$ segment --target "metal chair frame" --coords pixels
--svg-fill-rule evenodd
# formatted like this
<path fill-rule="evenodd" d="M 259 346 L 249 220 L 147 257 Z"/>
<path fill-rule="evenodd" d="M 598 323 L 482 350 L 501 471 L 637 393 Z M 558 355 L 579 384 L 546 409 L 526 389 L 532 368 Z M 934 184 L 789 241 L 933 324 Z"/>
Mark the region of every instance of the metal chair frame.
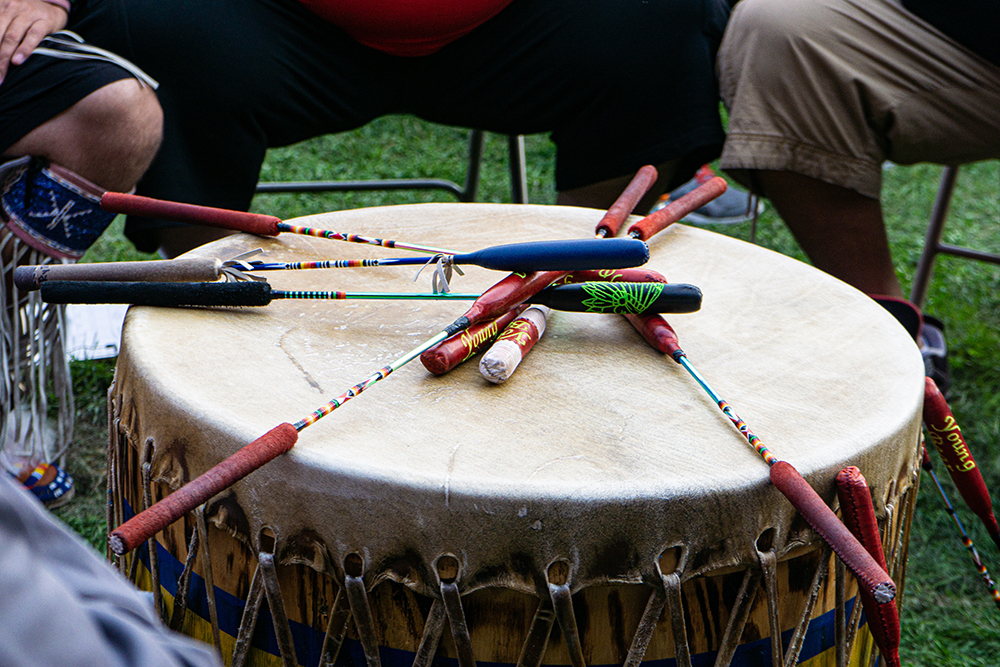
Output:
<path fill-rule="evenodd" d="M 919 307 L 923 306 L 937 254 L 946 254 L 1000 265 L 1000 255 L 965 247 L 942 243 L 941 239 L 959 168 L 958 166 L 947 166 L 943 171 L 939 189 L 931 213 L 923 250 L 920 257 L 911 289 L 910 300 Z"/>
<path fill-rule="evenodd" d="M 451 193 L 461 202 L 474 202 L 477 195 L 485 135 L 482 130 L 469 130 L 467 171 L 464 184 L 460 185 L 450 180 L 434 178 L 415 178 L 371 180 L 279 182 L 263 182 L 257 184 L 256 193 L 284 193 L 411 190 L 443 190 Z M 527 203 L 526 161 L 523 135 L 508 135 L 512 203 Z"/>

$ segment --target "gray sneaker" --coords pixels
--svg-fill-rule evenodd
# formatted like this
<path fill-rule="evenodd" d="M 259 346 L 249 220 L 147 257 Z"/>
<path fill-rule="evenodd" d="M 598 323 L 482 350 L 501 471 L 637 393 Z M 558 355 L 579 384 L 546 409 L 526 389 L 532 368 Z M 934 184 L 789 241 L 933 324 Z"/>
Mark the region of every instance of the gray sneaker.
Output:
<path fill-rule="evenodd" d="M 764 203 L 741 188 L 730 185 L 722 195 L 685 217 L 682 221 L 694 224 L 735 224 L 753 219 L 753 207 L 756 202 L 758 216 L 764 209 Z M 670 193 L 661 197 L 652 210 L 656 210 L 663 207 L 668 203 L 681 197 L 717 175 L 709 166 L 705 165 L 699 169 L 695 177 Z"/>

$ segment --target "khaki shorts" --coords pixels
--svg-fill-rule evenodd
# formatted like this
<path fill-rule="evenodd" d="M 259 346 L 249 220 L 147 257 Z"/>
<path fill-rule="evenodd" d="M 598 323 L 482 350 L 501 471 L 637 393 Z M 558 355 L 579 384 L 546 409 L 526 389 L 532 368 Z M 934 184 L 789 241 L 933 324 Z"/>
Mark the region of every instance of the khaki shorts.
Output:
<path fill-rule="evenodd" d="M 902 8 L 897 0 L 741 0 L 733 10 L 718 57 L 721 94 L 729 111 L 729 133 L 719 165 L 736 180 L 753 189 L 753 177 L 744 170 L 789 170 L 854 190 L 873 198 L 880 197 L 883 162 L 958 164 L 1000 157 L 1000 70 Z"/>

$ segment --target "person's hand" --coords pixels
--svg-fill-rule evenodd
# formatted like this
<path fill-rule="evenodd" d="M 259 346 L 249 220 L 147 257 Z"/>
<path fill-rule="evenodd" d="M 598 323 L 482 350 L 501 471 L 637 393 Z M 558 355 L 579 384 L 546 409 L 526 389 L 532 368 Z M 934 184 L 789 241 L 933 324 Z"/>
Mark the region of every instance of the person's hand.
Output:
<path fill-rule="evenodd" d="M 58 5 L 40 0 L 0 0 L 0 82 L 2 82 L 10 67 L 22 64 L 45 36 L 65 27 L 68 19 L 67 11 Z"/>

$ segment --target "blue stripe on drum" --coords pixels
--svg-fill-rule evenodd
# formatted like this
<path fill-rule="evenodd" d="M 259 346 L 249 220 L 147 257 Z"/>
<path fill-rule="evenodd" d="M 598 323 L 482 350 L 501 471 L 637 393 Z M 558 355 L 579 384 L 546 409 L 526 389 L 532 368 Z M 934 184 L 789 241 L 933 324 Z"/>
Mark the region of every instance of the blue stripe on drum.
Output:
<path fill-rule="evenodd" d="M 800 665 L 832 650 L 835 644 L 834 614 L 832 610 L 813 619 L 810 623 L 799 658 Z M 298 663 L 309 667 L 318 666 L 324 633 L 303 624 L 289 620 Z M 246 601 L 216 587 L 216 600 L 220 631 L 230 637 L 230 646 L 238 631 Z M 203 626 L 196 636 L 211 642 L 211 632 L 208 626 L 209 613 L 204 578 L 192 573 L 187 609 L 199 618 L 194 622 Z M 266 598 L 261 606 L 256 629 L 251 642 L 252 647 L 275 658 L 273 664 L 278 665 L 280 655 Z M 731 664 L 734 667 L 759 667 L 771 664 L 770 640 L 766 638 L 738 646 Z M 171 599 L 176 596 L 178 580 L 183 570 L 184 564 L 157 542 L 161 587 Z M 363 667 L 367 664 L 359 641 L 346 637 L 335 667 Z M 411 667 L 414 655 L 411 651 L 381 647 L 380 657 L 383 667 Z M 712 667 L 716 655 L 715 651 L 692 655 L 692 667 Z M 144 567 L 148 585 L 149 559 L 148 547 L 145 543 L 136 550 Z M 676 659 L 668 658 L 642 662 L 649 667 L 676 667 Z M 458 667 L 457 659 L 438 657 L 431 663 L 438 667 Z M 514 667 L 504 663 L 476 662 L 482 667 Z M 782 633 L 783 647 L 787 646 L 794 631 L 789 630 Z M 848 601 L 846 613 L 849 617 L 856 597 Z M 185 628 L 191 628 L 192 621 L 190 614 L 186 619 Z M 126 518 L 132 514 L 131 507 L 125 506 Z M 859 633 L 855 648 L 864 635 Z M 828 664 L 822 658 L 816 664 Z M 590 667 L 616 667 L 594 665 Z"/>

